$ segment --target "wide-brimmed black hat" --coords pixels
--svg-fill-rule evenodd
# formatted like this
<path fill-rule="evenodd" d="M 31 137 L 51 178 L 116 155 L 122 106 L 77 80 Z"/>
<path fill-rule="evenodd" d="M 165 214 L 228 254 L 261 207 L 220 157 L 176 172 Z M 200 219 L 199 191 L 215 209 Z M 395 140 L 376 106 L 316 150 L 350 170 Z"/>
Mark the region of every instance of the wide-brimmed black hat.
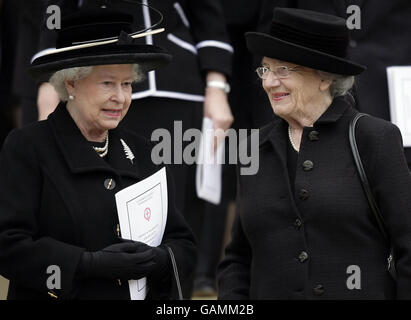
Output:
<path fill-rule="evenodd" d="M 344 75 L 355 75 L 359 74 L 367 68 L 347 59 L 347 49 L 349 41 L 349 31 L 346 25 L 346 21 L 342 18 L 335 16 L 308 10 L 285 8 L 275 8 L 271 28 L 270 34 L 255 32 L 247 32 L 245 35 L 248 49 L 255 54 L 297 64 L 319 70 Z"/>
<path fill-rule="evenodd" d="M 154 70 L 168 63 L 172 57 L 165 49 L 152 45 L 141 44 L 131 36 L 132 32 L 133 16 L 127 13 L 112 9 L 102 7 L 91 9 L 85 9 L 63 17 L 61 21 L 61 29 L 57 31 L 56 49 L 34 59 L 28 71 L 35 80 L 46 81 L 57 71 L 68 68 L 86 66 L 117 64 L 139 64 L 143 72 Z"/>

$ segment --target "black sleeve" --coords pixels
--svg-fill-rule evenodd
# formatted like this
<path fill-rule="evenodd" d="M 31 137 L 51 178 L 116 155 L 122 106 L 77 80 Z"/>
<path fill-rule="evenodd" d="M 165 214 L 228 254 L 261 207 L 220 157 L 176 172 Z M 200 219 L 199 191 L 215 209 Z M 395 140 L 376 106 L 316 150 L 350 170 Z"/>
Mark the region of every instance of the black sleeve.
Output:
<path fill-rule="evenodd" d="M 188 12 L 193 36 L 196 42 L 196 46 L 198 53 L 200 67 L 203 72 L 214 71 L 224 73 L 227 77 L 231 77 L 233 47 L 231 46 L 227 32 L 223 8 L 221 2 L 217 0 L 188 0 Z"/>
<path fill-rule="evenodd" d="M 167 220 L 162 242 L 160 246 L 166 250 L 171 249 L 174 256 L 178 272 L 179 279 L 182 287 L 189 287 L 184 285 L 191 277 L 197 262 L 196 242 L 192 231 L 180 211 L 177 209 L 175 201 L 175 188 L 174 179 L 168 166 L 165 166 L 166 170 L 168 198 L 168 207 Z M 178 289 L 170 259 L 168 271 L 164 276 L 157 279 L 149 284 L 150 288 L 148 295 L 148 299 L 178 299 Z M 144 138 L 147 149 L 141 154 L 151 155 L 152 149 L 155 145 L 155 143 Z M 147 166 L 153 166 L 151 156 L 142 158 L 142 163 L 145 162 Z M 164 165 L 158 165 L 155 169 L 156 171 L 161 169 Z M 134 133 L 132 133 L 135 138 L 136 136 Z M 143 139 L 141 136 L 139 139 Z"/>
<path fill-rule="evenodd" d="M 363 117 L 358 121 L 356 136 L 358 147 L 362 162 L 374 196 L 385 222 L 395 256 L 397 273 L 397 299 L 411 299 L 411 175 L 404 156 L 402 139 L 400 131 L 394 124 L 374 117 Z"/>
<path fill-rule="evenodd" d="M 173 253 L 177 267 L 179 279 L 182 286 L 185 287 L 184 283 L 190 279 L 194 270 L 197 260 L 196 246 L 194 236 L 191 230 L 180 211 L 176 208 L 175 201 L 175 190 L 173 178 L 170 170 L 166 167 L 167 173 L 168 203 L 168 214 L 166 226 L 161 246 L 165 248 L 169 247 Z M 170 264 L 169 270 L 170 274 L 162 279 L 154 288 L 159 293 L 154 293 L 153 297 L 157 299 L 161 299 L 167 296 L 174 299 L 178 298 L 177 284 Z M 169 294 L 166 294 L 167 290 L 165 284 L 168 284 Z"/>
<path fill-rule="evenodd" d="M 231 240 L 225 250 L 225 256 L 219 265 L 217 273 L 218 279 L 218 299 L 229 300 L 242 300 L 249 299 L 250 276 L 251 256 L 251 249 L 247 238 L 244 233 L 241 220 L 241 204 L 237 195 L 236 211 L 236 215 L 233 223 L 231 235 Z M 237 189 L 239 190 L 240 186 L 238 183 Z M 237 177 L 240 178 L 238 173 L 237 169 Z"/>
<path fill-rule="evenodd" d="M 40 209 L 42 182 L 41 168 L 30 140 L 21 130 L 15 130 L 10 133 L 4 144 L 0 157 L 0 178 L 2 182 L 0 190 L 0 273 L 11 281 L 33 290 L 47 294 L 48 290 L 47 281 L 50 275 L 47 271 L 49 266 L 56 265 L 61 269 L 61 288 L 57 293 L 58 297 L 69 297 L 73 294 L 75 287 L 75 274 L 77 266 L 84 249 L 57 240 L 50 237 L 45 237 L 40 234 L 36 218 Z"/>
<path fill-rule="evenodd" d="M 389 123 L 381 132 L 379 138 L 378 148 L 373 157 L 375 159 L 369 168 L 372 178 L 370 182 L 377 201 L 378 205 L 385 220 L 394 250 L 396 259 L 397 279 L 397 299 L 411 299 L 411 175 L 404 154 L 401 134 L 399 130 L 396 126 Z"/>

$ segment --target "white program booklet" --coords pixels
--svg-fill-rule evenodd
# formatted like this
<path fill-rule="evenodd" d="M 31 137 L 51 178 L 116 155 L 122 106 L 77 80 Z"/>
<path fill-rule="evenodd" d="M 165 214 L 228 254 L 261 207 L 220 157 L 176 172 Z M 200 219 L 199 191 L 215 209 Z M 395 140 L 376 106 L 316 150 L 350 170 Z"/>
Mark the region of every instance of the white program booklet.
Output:
<path fill-rule="evenodd" d="M 221 199 L 222 177 L 222 166 L 224 154 L 224 141 L 221 142 L 217 148 L 216 152 L 213 151 L 214 131 L 213 126 L 213 122 L 210 118 L 204 117 L 202 127 L 202 134 L 200 142 L 198 158 L 197 157 L 196 178 L 196 189 L 198 197 L 214 204 L 219 204 Z"/>
<path fill-rule="evenodd" d="M 168 201 L 167 184 L 166 169 L 162 168 L 154 174 L 147 178 L 120 191 L 115 194 L 117 208 L 122 238 L 143 242 L 151 246 L 157 246 L 161 244 L 167 220 Z M 136 280 L 129 280 L 130 296 L 132 300 L 144 300 L 147 294 L 147 279 L 143 278 Z"/>
<path fill-rule="evenodd" d="M 411 147 L 411 66 L 392 66 L 387 68 L 387 74 L 390 106 L 391 122 L 398 126 L 402 134 L 404 147 Z"/>

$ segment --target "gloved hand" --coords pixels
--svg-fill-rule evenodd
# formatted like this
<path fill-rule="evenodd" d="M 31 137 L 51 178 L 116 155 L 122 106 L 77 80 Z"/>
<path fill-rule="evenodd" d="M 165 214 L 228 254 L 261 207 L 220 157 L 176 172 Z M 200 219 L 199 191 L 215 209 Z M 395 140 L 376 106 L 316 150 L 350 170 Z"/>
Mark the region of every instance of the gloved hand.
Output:
<path fill-rule="evenodd" d="M 153 263 L 150 269 L 146 275 L 150 277 L 150 279 L 160 279 L 164 277 L 166 273 L 171 272 L 171 261 L 166 247 L 160 245 L 160 246 L 156 247 L 150 246 L 142 242 L 125 239 L 119 237 L 120 241 L 124 243 L 129 243 L 131 242 L 139 245 L 140 250 L 147 252 L 152 252 L 153 256 L 152 261 Z"/>
<path fill-rule="evenodd" d="M 80 277 L 106 278 L 113 279 L 138 279 L 147 276 L 156 265 L 155 259 L 156 253 L 150 247 L 143 243 L 131 241 L 117 243 L 109 246 L 97 252 L 84 252 L 81 259 L 78 272 Z"/>

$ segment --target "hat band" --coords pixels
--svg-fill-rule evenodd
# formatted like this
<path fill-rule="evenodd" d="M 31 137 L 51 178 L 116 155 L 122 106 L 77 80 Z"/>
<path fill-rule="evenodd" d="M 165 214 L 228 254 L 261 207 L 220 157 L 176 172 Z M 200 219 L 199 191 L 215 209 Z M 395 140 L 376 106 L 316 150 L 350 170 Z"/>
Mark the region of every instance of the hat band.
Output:
<path fill-rule="evenodd" d="M 286 25 L 279 23 L 273 21 L 271 27 L 271 36 L 278 38 L 282 40 L 296 44 L 301 46 L 306 47 L 336 56 L 343 58 L 347 57 L 346 56 L 346 52 L 348 43 L 348 33 L 344 36 L 333 36 L 333 37 L 314 34 L 295 29 Z"/>
<path fill-rule="evenodd" d="M 129 23 L 123 22 L 117 22 L 115 23 L 110 23 L 100 24 L 100 23 L 85 25 L 76 26 L 68 28 L 62 29 L 59 31 L 59 35 L 56 44 L 56 49 L 72 46 L 74 43 L 88 40 L 93 39 L 97 41 L 100 39 L 110 37 L 116 37 L 120 34 L 121 30 L 131 34 L 131 28 Z"/>

